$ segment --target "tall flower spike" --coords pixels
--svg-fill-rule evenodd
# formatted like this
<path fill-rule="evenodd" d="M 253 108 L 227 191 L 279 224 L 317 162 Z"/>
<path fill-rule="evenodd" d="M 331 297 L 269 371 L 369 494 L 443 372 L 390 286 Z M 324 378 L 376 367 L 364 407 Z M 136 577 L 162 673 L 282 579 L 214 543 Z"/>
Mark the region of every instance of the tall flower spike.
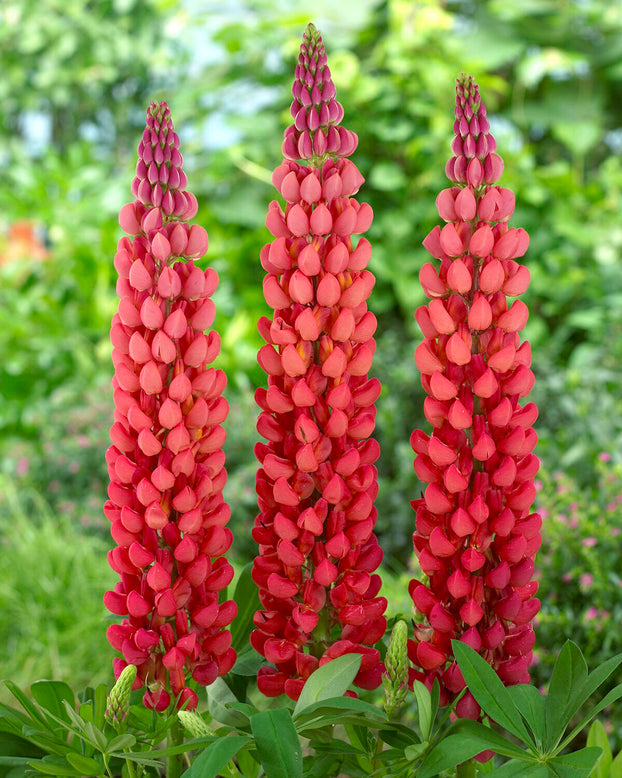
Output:
<path fill-rule="evenodd" d="M 417 625 L 408 652 L 416 668 L 410 674 L 430 686 L 438 677 L 444 702 L 448 702 L 464 688 L 464 680 L 452 656 L 451 639 L 460 639 L 482 654 L 506 685 L 528 681 L 534 636 L 531 621 L 539 609 L 533 559 L 540 545 L 541 517 L 529 510 L 535 498 L 534 478 L 539 466 L 533 451 L 538 436 L 532 428 L 538 413 L 534 403 L 518 404 L 533 388 L 530 347 L 518 337 L 528 318 L 527 306 L 517 299 L 510 306 L 506 298 L 521 295 L 529 285 L 529 271 L 517 261 L 528 248 L 528 233 L 507 225 L 514 209 L 514 193 L 495 184 L 503 168 L 476 83 L 465 74 L 457 80 L 455 134 L 447 174 L 457 185 L 442 191 L 437 198 L 438 211 L 446 225 L 434 228 L 422 243 L 441 266 L 428 263 L 420 270 L 420 282 L 431 301 L 414 314 L 425 337 L 414 353 L 425 392 L 424 414 L 434 429 L 430 436 L 416 429 L 411 438 L 418 478 L 428 484 L 423 497 L 412 502 L 416 512 L 415 549 L 428 584 L 413 580 L 409 586 L 416 610 L 425 621 Z M 458 716 L 477 718 L 481 710 L 468 691 L 455 708 Z"/>
<path fill-rule="evenodd" d="M 178 706 L 191 710 L 198 704 L 195 692 L 185 684 L 189 676 L 203 686 L 229 671 L 236 659 L 227 627 L 237 613 L 234 601 L 219 602 L 219 593 L 232 579 L 233 569 L 224 556 L 233 539 L 226 525 L 231 513 L 221 494 L 226 478 L 222 445 L 226 436 L 221 425 L 229 410 L 222 393 L 227 379 L 222 371 L 205 367 L 219 354 L 219 337 L 215 331 L 203 334 L 213 321 L 215 310 L 211 297 L 219 281 L 214 269 L 202 270 L 194 264 L 207 251 L 208 239 L 204 228 L 186 223 L 197 212 L 196 198 L 186 190 L 179 144 L 166 103 L 150 104 L 132 189 L 137 199 L 121 208 L 119 222 L 133 238 L 122 237 L 115 256 L 119 308 L 112 320 L 115 412 L 107 458 L 110 480 L 105 510 L 116 546 L 109 554 L 110 565 L 120 576 L 119 584 L 105 595 L 105 604 L 112 613 L 128 617 L 107 629 L 109 643 L 124 656 L 114 661 L 117 678 L 128 663 L 138 667 L 135 689 L 147 685 L 143 701 L 148 708 L 167 709 L 171 692 Z"/>
<path fill-rule="evenodd" d="M 378 596 L 381 580 L 375 572 L 383 556 L 373 531 L 377 514 L 373 502 L 378 491 L 375 463 L 380 451 L 377 442 L 370 438 L 375 424 L 375 401 L 380 392 L 380 382 L 367 376 L 372 362 L 376 321 L 366 304 L 375 280 L 366 268 L 372 248 L 364 237 L 354 245 L 351 235 L 366 232 L 372 220 L 371 207 L 352 198 L 364 180 L 347 155 L 355 146 L 351 133 L 331 133 L 341 118 L 319 33 L 310 24 L 303 39 L 294 88 L 294 107 L 300 101 L 303 119 L 286 133 L 286 160 L 275 171 L 272 180 L 287 202 L 284 212 L 277 201 L 271 202 L 266 223 L 275 239 L 261 250 L 266 302 L 275 311 L 272 318 L 263 317 L 257 326 L 266 342 L 257 357 L 268 378 L 268 389 L 259 389 L 255 397 L 262 411 L 256 428 L 268 443 L 255 446 L 260 465 L 256 480 L 259 509 L 252 535 L 260 547 L 252 570 L 263 608 L 255 614 L 251 645 L 272 664 L 259 670 L 258 683 L 261 692 L 272 697 L 284 693 L 296 700 L 308 676 L 320 665 L 345 653 L 361 653 L 364 659 L 354 683 L 363 688 L 375 688 L 381 683 L 382 665 L 375 644 L 384 635 L 386 599 Z M 315 144 L 320 132 L 327 146 Z M 308 166 L 293 160 L 294 156 L 308 160 Z"/>

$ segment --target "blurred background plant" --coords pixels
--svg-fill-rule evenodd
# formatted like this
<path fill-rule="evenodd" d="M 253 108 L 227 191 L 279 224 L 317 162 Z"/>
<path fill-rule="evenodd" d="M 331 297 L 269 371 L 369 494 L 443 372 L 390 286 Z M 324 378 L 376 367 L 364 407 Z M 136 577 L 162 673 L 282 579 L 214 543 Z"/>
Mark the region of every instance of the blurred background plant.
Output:
<path fill-rule="evenodd" d="M 390 576 L 386 593 L 396 614 L 409 615 L 405 592 L 414 518 L 409 502 L 422 489 L 413 472 L 409 431 L 423 424 L 423 395 L 412 355 L 421 337 L 412 315 L 424 298 L 416 276 L 427 255 L 420 242 L 436 222 L 435 193 L 448 184 L 440 172 L 449 154 L 454 77 L 465 68 L 479 80 L 506 169 L 502 181 L 517 193 L 515 224 L 532 235 L 527 261 L 533 280 L 525 300 L 532 311 L 526 334 L 533 348 L 543 468 L 538 502 L 547 513 L 540 567 L 543 610 L 539 627 L 537 681 L 543 683 L 564 637 L 576 639 L 592 665 L 621 648 L 617 630 L 621 605 L 617 532 L 622 526 L 622 311 L 622 225 L 622 6 L 609 0 L 526 0 L 516 5 L 497 0 L 300 0 L 234 0 L 225 4 L 208 0 L 4 0 L 1 7 L 0 228 L 0 525 L 4 562 L 0 636 L 13 634 L 14 662 L 0 661 L 0 673 L 27 684 L 35 673 L 76 681 L 77 666 L 108 673 L 101 595 L 111 582 L 104 559 L 109 530 L 101 512 L 107 481 L 104 456 L 111 417 L 109 321 L 116 305 L 112 259 L 120 231 L 115 218 L 129 191 L 145 107 L 151 99 L 167 99 L 185 150 L 185 167 L 212 243 L 206 259 L 220 272 L 216 325 L 223 336 L 220 364 L 229 374 L 228 498 L 232 505 L 236 557 L 241 563 L 253 554 L 255 408 L 251 390 L 265 380 L 254 359 L 260 342 L 254 323 L 265 311 L 258 254 L 267 237 L 263 222 L 288 111 L 290 74 L 305 24 L 312 18 L 325 36 L 340 101 L 346 106 L 348 127 L 360 134 L 356 162 L 367 179 L 365 196 L 375 209 L 372 268 L 378 280 L 371 304 L 380 321 L 374 371 L 385 385 L 378 406 L 377 434 L 382 446 L 378 527 Z M 75 569 L 68 547 L 76 538 L 82 572 L 42 586 L 42 570 Z M 86 613 L 95 644 L 74 639 L 67 616 Z M 67 613 L 50 610 L 59 593 L 60 580 Z M 58 651 L 45 642 L 52 634 L 68 636 Z"/>

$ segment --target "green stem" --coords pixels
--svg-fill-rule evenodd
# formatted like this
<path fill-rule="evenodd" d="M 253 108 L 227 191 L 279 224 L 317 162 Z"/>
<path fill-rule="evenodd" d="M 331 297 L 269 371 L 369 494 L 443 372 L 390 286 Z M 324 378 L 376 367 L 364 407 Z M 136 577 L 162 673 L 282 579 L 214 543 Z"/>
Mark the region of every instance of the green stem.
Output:
<path fill-rule="evenodd" d="M 471 758 L 469 760 L 458 765 L 456 769 L 456 778 L 475 778 L 476 774 L 476 770 L 475 763 Z"/>
<path fill-rule="evenodd" d="M 167 778 L 180 778 L 183 768 L 183 755 L 179 754 L 167 757 Z M 175 715 L 174 721 L 168 732 L 167 743 L 168 747 L 174 747 L 183 744 L 184 737 L 180 723 Z"/>
<path fill-rule="evenodd" d="M 134 765 L 131 760 L 126 760 L 126 763 L 128 774 L 131 778 L 136 778 L 135 766 Z"/>
<path fill-rule="evenodd" d="M 110 769 L 107 756 L 106 754 L 102 754 L 104 765 L 106 772 L 106 773 L 109 777 L 110 778 L 114 778 L 114 777 L 110 771 Z"/>
<path fill-rule="evenodd" d="M 384 745 L 379 735 L 378 735 L 376 743 L 372 765 L 374 775 L 381 767 L 381 762 L 379 757 L 383 750 Z"/>

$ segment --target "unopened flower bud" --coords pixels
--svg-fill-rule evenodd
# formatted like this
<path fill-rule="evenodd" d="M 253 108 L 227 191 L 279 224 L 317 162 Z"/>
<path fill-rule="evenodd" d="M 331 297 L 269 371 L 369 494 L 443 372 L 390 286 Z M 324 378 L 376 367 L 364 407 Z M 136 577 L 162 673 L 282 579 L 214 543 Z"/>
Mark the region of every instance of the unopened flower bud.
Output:
<path fill-rule="evenodd" d="M 389 717 L 393 715 L 404 702 L 408 689 L 408 666 L 407 643 L 408 631 L 406 622 L 401 620 L 396 622 L 391 633 L 389 644 L 385 658 L 386 671 L 383 677 L 383 684 L 385 691 L 385 709 Z"/>
<path fill-rule="evenodd" d="M 105 720 L 110 724 L 116 728 L 123 722 L 129 712 L 131 691 L 137 674 L 137 667 L 132 664 L 128 664 L 122 671 L 116 681 L 108 697 L 105 715 Z"/>
<path fill-rule="evenodd" d="M 192 738 L 209 737 L 214 736 L 214 733 L 201 716 L 198 713 L 181 710 L 177 714 L 179 720 L 184 728 Z"/>

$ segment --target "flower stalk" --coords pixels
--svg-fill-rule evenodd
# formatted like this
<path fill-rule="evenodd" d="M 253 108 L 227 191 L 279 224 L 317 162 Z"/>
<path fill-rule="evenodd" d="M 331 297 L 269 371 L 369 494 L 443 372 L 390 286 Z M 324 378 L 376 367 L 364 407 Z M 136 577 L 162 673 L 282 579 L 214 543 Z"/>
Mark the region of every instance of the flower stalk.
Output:
<path fill-rule="evenodd" d="M 417 517 L 414 544 L 426 581 L 412 580 L 409 589 L 420 618 L 408 650 L 415 667 L 410 674 L 430 687 L 437 678 L 441 688 L 441 705 L 451 701 L 464 687 L 464 680 L 451 652 L 451 639 L 459 639 L 475 649 L 491 664 L 505 684 L 527 683 L 535 638 L 531 621 L 540 608 L 534 576 L 534 557 L 540 545 L 541 517 L 529 511 L 535 499 L 534 479 L 539 463 L 533 451 L 538 437 L 532 427 L 538 413 L 534 403 L 520 404 L 534 385 L 529 342 L 521 342 L 519 334 L 528 320 L 527 305 L 516 298 L 528 288 L 529 270 L 517 261 L 528 250 L 528 233 L 507 224 L 514 210 L 514 193 L 496 184 L 503 169 L 476 83 L 466 74 L 457 79 L 453 155 L 445 169 L 454 186 L 442 191 L 437 198 L 438 211 L 445 224 L 434 228 L 422 243 L 441 266 L 429 262 L 422 267 L 419 279 L 430 302 L 417 310 L 415 315 L 425 338 L 414 354 L 427 396 L 423 408 L 433 433 L 414 430 L 410 440 L 416 455 L 414 467 L 420 480 L 428 484 L 422 497 L 412 502 Z M 456 715 L 477 719 L 481 710 L 469 691 L 457 702 Z"/>
<path fill-rule="evenodd" d="M 189 680 L 205 686 L 230 670 L 236 658 L 227 628 L 237 612 L 234 601 L 219 602 L 219 594 L 233 578 L 233 569 L 225 557 L 233 537 L 226 526 L 231 511 L 221 495 L 226 476 L 222 446 L 225 436 L 222 425 L 229 408 L 222 394 L 226 381 L 224 373 L 209 366 L 219 352 L 219 334 L 205 331 L 212 324 L 215 308 L 211 298 L 219 280 L 214 269 L 201 270 L 195 263 L 207 251 L 208 239 L 204 228 L 187 223 L 197 212 L 196 197 L 187 191 L 179 144 L 166 103 L 152 103 L 147 112 L 147 124 L 138 151 L 138 161 L 132 191 L 136 199 L 121 209 L 119 222 L 129 237 L 121 238 L 115 258 L 119 308 L 112 321 L 115 414 L 110 434 L 112 443 L 106 454 L 110 480 L 105 510 L 116 546 L 109 554 L 110 566 L 121 576 L 118 584 L 104 596 L 107 609 L 125 619 L 106 631 L 111 645 L 123 655 L 113 661 L 117 677 L 128 664 L 138 668 L 134 688 L 146 687 L 144 705 L 163 712 L 173 701 L 178 708 L 195 709 L 198 700 Z"/>
<path fill-rule="evenodd" d="M 258 672 L 258 688 L 269 697 L 284 693 L 297 700 L 307 678 L 320 665 L 345 653 L 358 652 L 364 657 L 354 685 L 375 689 L 381 682 L 382 667 L 375 644 L 384 634 L 386 600 L 379 596 L 380 577 L 374 573 L 383 556 L 373 531 L 377 514 L 373 503 L 378 489 L 375 462 L 379 454 L 378 444 L 371 436 L 375 422 L 375 402 L 380 392 L 380 381 L 368 378 L 375 346 L 376 319 L 366 306 L 375 278 L 366 268 L 372 248 L 366 239 L 352 240 L 370 227 L 372 209 L 354 198 L 364 179 L 348 157 L 356 149 L 357 136 L 340 125 L 344 112 L 337 100 L 321 36 L 311 23 L 305 32 L 296 69 L 291 110 L 294 123 L 284 132 L 283 161 L 274 172 L 273 183 L 286 201 L 285 209 L 276 201 L 271 202 L 266 223 L 274 238 L 261 252 L 265 298 L 274 315 L 260 319 L 258 328 L 266 343 L 258 353 L 258 362 L 268 376 L 268 387 L 257 390 L 256 399 L 261 409 L 257 429 L 267 442 L 255 447 L 260 466 L 256 480 L 259 509 L 252 535 L 260 547 L 252 570 L 263 608 L 255 614 L 251 645 L 271 663 Z"/>

